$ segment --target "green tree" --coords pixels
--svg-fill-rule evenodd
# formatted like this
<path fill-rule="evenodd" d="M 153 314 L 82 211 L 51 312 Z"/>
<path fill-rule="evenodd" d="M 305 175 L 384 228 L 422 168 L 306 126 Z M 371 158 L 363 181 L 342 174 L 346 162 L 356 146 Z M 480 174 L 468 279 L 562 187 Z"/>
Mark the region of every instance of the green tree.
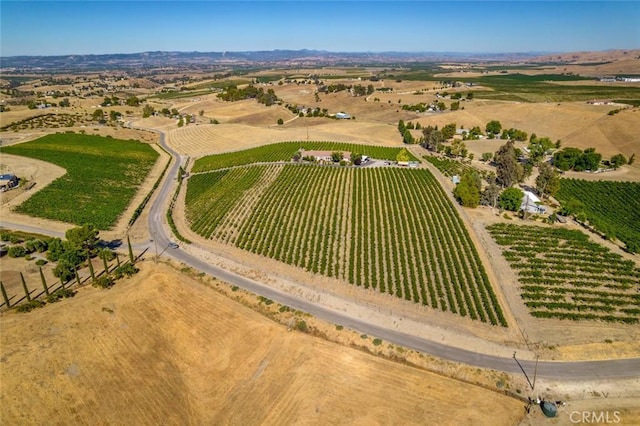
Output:
<path fill-rule="evenodd" d="M 577 148 L 567 147 L 563 149 L 554 153 L 553 159 L 553 163 L 555 167 L 563 171 L 567 171 L 573 169 L 575 165 L 578 158 L 582 155 L 582 151 Z"/>
<path fill-rule="evenodd" d="M 503 209 L 511 211 L 518 211 L 522 203 L 524 192 L 518 188 L 512 187 L 503 191 L 499 198 L 499 206 Z"/>
<path fill-rule="evenodd" d="M 47 255 L 47 259 L 54 262 L 58 261 L 60 257 L 64 254 L 64 246 L 62 240 L 59 238 L 54 238 L 49 241 Z"/>
<path fill-rule="evenodd" d="M 491 182 L 485 189 L 482 193 L 481 198 L 480 204 L 490 206 L 494 208 L 496 207 L 500 194 L 500 188 L 495 182 Z"/>
<path fill-rule="evenodd" d="M 490 152 L 486 152 L 484 153 L 483 153 L 481 158 L 483 162 L 487 162 L 491 160 L 493 158 L 494 154 Z"/>
<path fill-rule="evenodd" d="M 426 149 L 433 151 L 439 152 L 443 143 L 445 139 L 442 132 L 430 125 L 423 129 L 423 141 L 422 146 Z"/>
<path fill-rule="evenodd" d="M 60 259 L 57 264 L 53 271 L 54 276 L 60 279 L 64 283 L 70 281 L 75 275 L 75 265 L 68 261 L 63 259 Z"/>
<path fill-rule="evenodd" d="M 454 102 L 452 102 L 450 107 L 451 111 L 456 111 L 460 109 L 460 102 L 458 101 Z"/>
<path fill-rule="evenodd" d="M 140 102 L 140 101 L 136 96 L 132 96 L 128 98 L 127 98 L 126 102 L 125 102 L 127 106 L 139 106 Z"/>
<path fill-rule="evenodd" d="M 98 121 L 100 121 L 104 120 L 104 112 L 103 110 L 98 108 L 92 114 L 92 116 L 93 120 Z"/>
<path fill-rule="evenodd" d="M 537 138 L 535 134 L 532 134 L 528 148 L 529 150 L 529 157 L 532 164 L 538 164 L 543 158 L 545 154 L 555 146 L 553 142 L 549 138 L 545 137 L 541 138 Z"/>
<path fill-rule="evenodd" d="M 444 126 L 441 131 L 444 138 L 447 139 L 452 139 L 456 132 L 456 125 L 455 123 L 451 123 Z"/>
<path fill-rule="evenodd" d="M 616 169 L 625 164 L 626 164 L 627 160 L 625 156 L 622 154 L 617 154 L 613 156 L 612 156 L 610 160 L 611 166 L 615 169 Z"/>
<path fill-rule="evenodd" d="M 500 122 L 496 120 L 492 120 L 486 124 L 485 130 L 489 137 L 493 137 L 495 135 L 499 135 L 502 128 L 502 126 Z"/>
<path fill-rule="evenodd" d="M 501 146 L 495 155 L 494 160 L 496 164 L 496 173 L 498 182 L 504 187 L 509 187 L 515 183 L 521 181 L 524 171 L 522 166 L 518 163 L 513 141 L 509 140 L 505 145 Z"/>
<path fill-rule="evenodd" d="M 536 179 L 536 189 L 541 196 L 550 195 L 552 196 L 556 193 L 560 186 L 560 180 L 558 172 L 548 163 L 540 163 L 539 169 L 539 173 Z"/>
<path fill-rule="evenodd" d="M 61 100 L 58 105 L 61 107 L 70 107 L 70 102 L 68 98 L 65 98 Z"/>
<path fill-rule="evenodd" d="M 332 151 L 331 157 L 333 162 L 340 162 L 343 158 L 343 153 L 340 151 L 334 151 L 333 153 Z"/>
<path fill-rule="evenodd" d="M 407 128 L 403 134 L 403 142 L 407 144 L 414 144 L 415 142 L 415 140 L 410 130 L 408 129 Z"/>
<path fill-rule="evenodd" d="M 408 151 L 404 148 L 397 154 L 396 159 L 396 161 L 401 162 L 406 162 L 410 161 L 411 157 Z"/>
<path fill-rule="evenodd" d="M 154 114 L 155 113 L 155 109 L 150 105 L 145 105 L 143 108 L 143 118 L 147 118 Z"/>
<path fill-rule="evenodd" d="M 467 155 L 468 151 L 466 147 L 466 145 L 462 140 L 458 140 L 456 139 L 451 143 L 450 150 L 449 152 L 451 156 L 465 158 Z"/>
<path fill-rule="evenodd" d="M 594 148 L 587 148 L 577 160 L 574 166 L 574 170 L 577 171 L 591 170 L 593 171 L 598 169 L 602 158 L 602 155 L 596 152 Z"/>
<path fill-rule="evenodd" d="M 471 171 L 464 174 L 454 190 L 454 195 L 463 206 L 473 208 L 477 207 L 480 201 L 480 178 L 476 171 Z"/>
<path fill-rule="evenodd" d="M 65 236 L 69 250 L 64 251 L 77 251 L 83 259 L 94 256 L 97 252 L 97 246 L 100 240 L 99 237 L 99 232 L 92 224 L 86 224 L 80 227 L 75 227 L 66 231 Z"/>

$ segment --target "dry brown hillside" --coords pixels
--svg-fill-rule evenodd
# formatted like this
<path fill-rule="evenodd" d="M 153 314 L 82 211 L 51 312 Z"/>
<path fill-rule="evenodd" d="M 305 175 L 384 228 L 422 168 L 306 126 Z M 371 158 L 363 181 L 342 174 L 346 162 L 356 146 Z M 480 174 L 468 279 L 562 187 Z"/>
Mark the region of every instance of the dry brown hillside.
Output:
<path fill-rule="evenodd" d="M 107 291 L 90 288 L 82 288 L 75 297 L 26 314 L 6 313 L 0 316 L 1 336 L 0 404 L 3 424 L 235 424 L 242 425 L 265 424 L 391 424 L 516 425 L 524 415 L 521 402 L 493 392 L 404 365 L 381 359 L 363 352 L 286 328 L 163 265 L 143 264 L 139 275 Z"/>

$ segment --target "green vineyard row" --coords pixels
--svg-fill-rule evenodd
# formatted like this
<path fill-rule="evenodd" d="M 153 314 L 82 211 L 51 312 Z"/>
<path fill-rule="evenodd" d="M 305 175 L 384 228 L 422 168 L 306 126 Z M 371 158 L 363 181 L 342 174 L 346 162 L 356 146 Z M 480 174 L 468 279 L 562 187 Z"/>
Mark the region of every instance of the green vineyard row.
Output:
<path fill-rule="evenodd" d="M 249 167 L 191 176 L 187 196 L 187 215 L 191 228 L 203 237 L 216 238 L 245 250 L 317 273 L 444 311 L 449 311 L 495 325 L 507 326 L 505 318 L 474 245 L 457 212 L 431 173 L 427 169 L 371 168 L 365 169 L 271 165 Z M 255 191 L 255 185 L 262 185 L 263 190 Z M 248 212 L 242 205 L 254 206 Z"/>
<path fill-rule="evenodd" d="M 197 173 L 243 165 L 258 163 L 269 163 L 283 161 L 289 161 L 300 149 L 311 150 L 341 151 L 361 154 L 378 159 L 395 161 L 398 154 L 402 148 L 383 147 L 349 143 L 333 142 L 301 141 L 294 141 L 271 144 L 236 152 L 231 152 L 206 156 L 196 160 L 191 171 Z M 409 153 L 410 160 L 417 160 L 414 156 Z"/>
<path fill-rule="evenodd" d="M 521 286 L 521 296 L 530 310 L 533 316 L 544 318 L 554 318 L 580 320 L 587 319 L 628 323 L 637 323 L 640 319 L 640 271 L 631 260 L 626 260 L 602 246 L 589 240 L 588 236 L 578 230 L 572 230 L 534 226 L 519 226 L 511 224 L 495 224 L 487 227 L 496 242 L 504 247 L 503 256 L 518 273 Z"/>

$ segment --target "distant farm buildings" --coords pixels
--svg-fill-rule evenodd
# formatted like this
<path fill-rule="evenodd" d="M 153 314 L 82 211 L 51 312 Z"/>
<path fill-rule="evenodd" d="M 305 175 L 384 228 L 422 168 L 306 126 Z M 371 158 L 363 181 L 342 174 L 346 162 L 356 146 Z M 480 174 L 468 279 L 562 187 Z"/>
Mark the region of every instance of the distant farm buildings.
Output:
<path fill-rule="evenodd" d="M 352 117 L 348 114 L 343 112 L 339 112 L 335 114 L 335 117 L 338 119 L 349 119 Z"/>
<path fill-rule="evenodd" d="M 303 150 L 302 152 L 301 150 L 302 160 L 313 161 L 320 163 L 333 163 L 334 161 L 333 156 L 335 151 L 323 151 Z M 350 161 L 351 157 L 351 152 L 345 152 L 336 151 L 341 153 L 343 159 L 341 160 Z"/>
<path fill-rule="evenodd" d="M 594 105 L 610 105 L 614 104 L 612 101 L 608 100 L 601 100 L 593 99 L 595 100 L 591 100 L 587 101 L 587 104 Z"/>

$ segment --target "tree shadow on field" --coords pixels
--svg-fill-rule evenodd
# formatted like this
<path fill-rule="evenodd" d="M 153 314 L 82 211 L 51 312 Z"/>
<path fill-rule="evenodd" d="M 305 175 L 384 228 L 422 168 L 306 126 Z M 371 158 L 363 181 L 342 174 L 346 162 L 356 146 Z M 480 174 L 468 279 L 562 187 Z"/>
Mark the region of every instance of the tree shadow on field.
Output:
<path fill-rule="evenodd" d="M 109 249 L 114 250 L 122 246 L 123 243 L 121 239 L 115 239 L 110 241 L 106 241 L 102 240 L 100 245 Z"/>

